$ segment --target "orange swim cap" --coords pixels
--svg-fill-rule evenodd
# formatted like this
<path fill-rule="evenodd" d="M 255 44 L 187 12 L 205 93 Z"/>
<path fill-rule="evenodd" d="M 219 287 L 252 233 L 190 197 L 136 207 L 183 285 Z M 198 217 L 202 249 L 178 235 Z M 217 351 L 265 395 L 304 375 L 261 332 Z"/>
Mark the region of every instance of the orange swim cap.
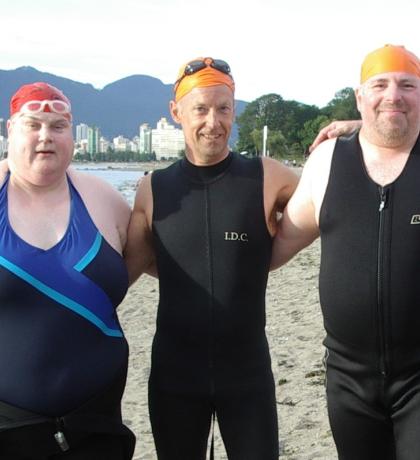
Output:
<path fill-rule="evenodd" d="M 207 57 L 205 58 L 199 57 L 184 64 L 180 69 L 177 80 L 174 85 L 175 101 L 179 101 L 184 96 L 197 87 L 206 87 L 224 84 L 229 87 L 234 94 L 235 86 L 228 64 L 224 61 Z M 197 69 L 196 71 L 194 68 L 194 63 Z"/>
<path fill-rule="evenodd" d="M 420 78 L 420 64 L 419 59 L 415 55 L 404 48 L 404 46 L 397 46 L 388 44 L 372 52 L 367 55 L 362 65 L 361 72 L 361 83 L 378 74 L 390 72 L 403 72 L 413 74 Z"/>

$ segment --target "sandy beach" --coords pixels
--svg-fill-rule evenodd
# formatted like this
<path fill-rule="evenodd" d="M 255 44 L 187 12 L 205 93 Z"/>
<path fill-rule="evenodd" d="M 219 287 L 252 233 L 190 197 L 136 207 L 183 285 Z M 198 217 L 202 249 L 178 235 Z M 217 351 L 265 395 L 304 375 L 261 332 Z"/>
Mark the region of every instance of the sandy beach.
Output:
<path fill-rule="evenodd" d="M 318 297 L 319 241 L 299 254 L 285 266 L 270 274 L 267 292 L 267 335 L 270 343 L 273 371 L 276 383 L 281 459 L 288 460 L 310 460 L 314 459 L 333 460 L 337 458 L 328 423 L 324 387 L 324 375 L 322 361 L 324 350 L 322 344 L 324 333 Z M 121 322 L 130 345 L 131 354 L 128 381 L 123 404 L 123 418 L 137 436 L 135 460 L 156 460 L 147 407 L 147 383 L 150 365 L 150 349 L 155 328 L 156 310 L 158 298 L 158 281 L 145 275 L 131 288 L 119 311 Z M 215 460 L 228 459 L 216 429 L 216 439 Z"/>

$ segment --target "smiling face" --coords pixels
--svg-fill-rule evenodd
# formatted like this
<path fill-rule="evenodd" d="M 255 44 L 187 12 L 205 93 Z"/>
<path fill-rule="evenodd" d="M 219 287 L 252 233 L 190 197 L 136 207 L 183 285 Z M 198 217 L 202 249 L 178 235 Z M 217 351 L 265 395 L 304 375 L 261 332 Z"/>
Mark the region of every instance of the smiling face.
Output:
<path fill-rule="evenodd" d="M 234 99 L 232 90 L 226 84 L 206 87 L 196 87 L 177 102 L 171 100 L 170 109 L 174 121 L 181 124 L 184 133 L 186 145 L 186 155 L 193 164 L 200 165 L 211 165 L 221 161 L 229 154 L 228 142 L 234 120 Z"/>
<path fill-rule="evenodd" d="M 412 74 L 400 72 L 390 72 L 377 75 L 366 81 L 356 92 L 357 104 L 363 120 L 362 133 L 370 142 L 383 147 L 394 148 L 412 144 L 417 139 L 420 129 L 420 78 Z"/>
<path fill-rule="evenodd" d="M 71 123 L 65 116 L 54 113 L 41 112 L 36 114 L 15 114 L 8 123 L 9 144 L 8 153 L 9 166 L 12 173 L 28 182 L 39 185 L 53 181 L 62 177 L 71 161 L 74 148 Z"/>

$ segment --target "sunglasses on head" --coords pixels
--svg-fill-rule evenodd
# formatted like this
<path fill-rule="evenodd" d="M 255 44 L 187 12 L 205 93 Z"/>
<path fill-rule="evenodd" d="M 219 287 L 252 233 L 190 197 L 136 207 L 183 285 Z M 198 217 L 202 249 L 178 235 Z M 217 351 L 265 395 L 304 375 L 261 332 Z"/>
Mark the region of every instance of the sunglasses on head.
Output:
<path fill-rule="evenodd" d="M 229 64 L 223 60 L 207 57 L 200 60 L 195 60 L 188 63 L 185 67 L 183 73 L 179 79 L 174 83 L 175 92 L 183 78 L 198 72 L 206 68 L 207 67 L 211 67 L 231 77 L 231 70 Z"/>
<path fill-rule="evenodd" d="M 43 111 L 48 104 L 50 111 L 59 114 L 71 114 L 71 108 L 69 104 L 64 101 L 60 100 L 43 100 L 41 101 L 35 100 L 29 101 L 22 105 L 19 112 L 23 113 L 32 114 L 38 113 Z"/>

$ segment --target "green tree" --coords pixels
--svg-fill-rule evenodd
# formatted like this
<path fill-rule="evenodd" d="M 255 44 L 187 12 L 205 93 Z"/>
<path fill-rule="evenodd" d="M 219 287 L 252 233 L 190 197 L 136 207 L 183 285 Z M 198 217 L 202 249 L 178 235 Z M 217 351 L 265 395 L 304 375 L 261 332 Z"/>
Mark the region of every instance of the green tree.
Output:
<path fill-rule="evenodd" d="M 304 151 L 310 146 L 320 130 L 331 122 L 331 119 L 324 115 L 318 115 L 317 117 L 307 121 L 303 125 L 303 126 L 299 131 L 300 144 Z"/>
<path fill-rule="evenodd" d="M 289 147 L 286 138 L 280 130 L 275 130 L 268 133 L 267 138 L 267 145 L 270 155 L 271 156 L 278 159 L 283 159 L 289 156 Z"/>
<path fill-rule="evenodd" d="M 292 144 L 300 144 L 299 132 L 302 128 L 305 122 L 314 118 L 320 114 L 320 109 L 315 106 L 311 106 L 295 101 L 285 101 L 284 106 L 284 113 L 279 126 L 277 129 L 281 129 L 284 134 L 287 144 L 291 148 Z"/>
<path fill-rule="evenodd" d="M 262 145 L 262 133 L 260 137 L 258 133 L 266 124 L 269 129 L 277 130 L 279 125 L 281 113 L 281 108 L 283 100 L 281 96 L 276 94 L 269 94 L 263 96 L 248 104 L 245 109 L 239 117 L 237 117 L 237 121 L 239 132 L 237 147 L 239 151 L 247 151 L 252 153 L 261 151 Z M 261 145 L 256 141 L 261 138 Z"/>
<path fill-rule="evenodd" d="M 237 122 L 239 129 L 239 136 L 237 146 L 239 151 L 247 151 L 251 153 L 260 152 L 262 148 L 262 130 L 265 125 L 269 128 L 268 145 L 271 141 L 271 146 L 270 153 L 274 154 L 279 157 L 283 157 L 288 155 L 293 147 L 294 150 L 300 150 L 300 139 L 298 134 L 304 123 L 320 114 L 320 109 L 315 106 L 311 106 L 295 101 L 285 101 L 280 95 L 274 94 L 269 94 L 263 96 L 248 104 L 242 114 L 237 118 Z"/>
<path fill-rule="evenodd" d="M 250 136 L 252 140 L 252 148 L 251 152 L 257 154 L 255 155 L 259 155 L 262 151 L 263 147 L 263 134 L 262 129 L 260 129 L 254 128 L 250 134 Z"/>
<path fill-rule="evenodd" d="M 326 107 L 322 109 L 322 113 L 324 114 L 332 120 L 349 120 L 360 119 L 360 114 L 357 109 L 356 99 L 355 96 L 354 91 L 351 87 L 347 87 L 337 92 L 336 91 L 334 98 L 330 101 Z"/>

